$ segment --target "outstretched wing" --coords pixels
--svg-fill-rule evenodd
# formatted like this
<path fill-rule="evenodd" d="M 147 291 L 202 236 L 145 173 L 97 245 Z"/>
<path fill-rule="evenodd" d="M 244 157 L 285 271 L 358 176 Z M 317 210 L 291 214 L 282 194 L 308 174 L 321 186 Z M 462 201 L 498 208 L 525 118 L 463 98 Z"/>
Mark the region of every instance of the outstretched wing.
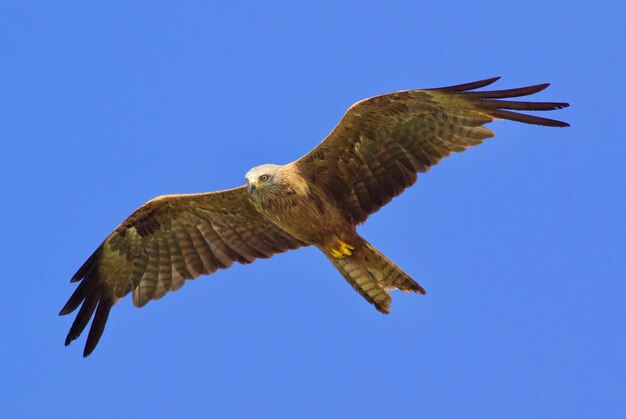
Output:
<path fill-rule="evenodd" d="M 151 300 L 160 298 L 170 291 L 177 290 L 189 279 L 230 267 L 233 262 L 249 263 L 258 258 L 268 258 L 275 254 L 306 245 L 278 228 L 256 211 L 250 202 L 245 186 L 229 190 L 199 194 L 162 196 L 147 202 L 114 230 L 75 274 L 70 282 L 82 281 L 59 314 L 66 315 L 82 305 L 65 340 L 66 346 L 79 336 L 95 312 L 83 355 L 91 354 L 100 339 L 111 308 L 117 301 L 132 291 L 134 304 L 140 308 Z"/>
<path fill-rule="evenodd" d="M 546 89 L 547 84 L 497 91 L 471 91 L 494 83 L 499 77 L 471 83 L 435 89 L 402 91 L 370 98 L 356 103 L 348 110 L 339 123 L 323 142 L 309 153 L 294 163 L 300 172 L 308 181 L 322 186 L 327 192 L 346 212 L 354 224 L 362 223 L 372 214 L 417 181 L 417 172 L 424 172 L 453 152 L 460 152 L 494 135 L 493 131 L 482 126 L 496 119 L 505 119 L 538 125 L 565 127 L 568 123 L 510 111 L 545 111 L 567 107 L 568 103 L 544 102 L 504 101 L 500 99 L 530 95 Z"/>

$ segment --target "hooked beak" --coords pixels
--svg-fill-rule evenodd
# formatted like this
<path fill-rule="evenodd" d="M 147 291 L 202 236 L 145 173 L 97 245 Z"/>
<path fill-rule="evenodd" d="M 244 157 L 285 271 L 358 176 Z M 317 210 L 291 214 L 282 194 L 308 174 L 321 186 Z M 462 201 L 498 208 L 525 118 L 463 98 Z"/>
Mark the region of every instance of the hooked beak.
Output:
<path fill-rule="evenodd" d="M 250 192 L 254 192 L 256 190 L 257 186 L 257 181 L 255 180 L 253 180 L 248 183 L 248 188 Z"/>

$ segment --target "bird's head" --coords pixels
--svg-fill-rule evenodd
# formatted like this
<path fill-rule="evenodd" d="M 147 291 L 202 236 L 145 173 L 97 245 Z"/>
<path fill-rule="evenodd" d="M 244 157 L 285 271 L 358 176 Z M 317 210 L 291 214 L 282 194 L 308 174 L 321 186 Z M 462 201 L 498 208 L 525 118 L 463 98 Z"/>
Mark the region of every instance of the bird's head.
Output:
<path fill-rule="evenodd" d="M 279 181 L 278 183 L 280 177 L 278 173 L 281 166 L 273 164 L 267 164 L 255 167 L 246 173 L 245 177 L 250 193 L 260 193 L 271 190 L 280 185 Z"/>

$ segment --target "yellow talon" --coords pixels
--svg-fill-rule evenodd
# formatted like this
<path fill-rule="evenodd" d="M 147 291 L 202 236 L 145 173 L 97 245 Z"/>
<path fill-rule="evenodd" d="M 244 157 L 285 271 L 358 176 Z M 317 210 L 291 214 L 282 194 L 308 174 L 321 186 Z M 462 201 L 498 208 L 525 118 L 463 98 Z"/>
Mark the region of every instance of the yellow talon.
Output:
<path fill-rule="evenodd" d="M 338 240 L 337 243 L 338 246 L 335 248 L 330 248 L 330 254 L 335 258 L 340 259 L 352 255 L 352 251 L 356 248 L 340 240 Z"/>

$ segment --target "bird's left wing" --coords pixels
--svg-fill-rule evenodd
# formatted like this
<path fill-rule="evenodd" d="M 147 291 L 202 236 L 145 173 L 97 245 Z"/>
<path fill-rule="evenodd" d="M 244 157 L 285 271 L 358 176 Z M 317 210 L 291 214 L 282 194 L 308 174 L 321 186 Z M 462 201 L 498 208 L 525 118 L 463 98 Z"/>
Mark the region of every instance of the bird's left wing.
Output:
<path fill-rule="evenodd" d="M 306 245 L 280 229 L 255 210 L 244 187 L 224 191 L 196 194 L 163 196 L 153 199 L 142 206 L 112 232 L 70 280 L 81 282 L 59 314 L 69 314 L 82 304 L 65 341 L 67 345 L 79 336 L 95 313 L 84 351 L 84 357 L 91 353 L 100 339 L 111 308 L 117 301 L 132 291 L 134 305 L 141 307 L 151 300 L 160 298 L 170 291 L 177 290 L 189 279 L 230 267 L 233 262 L 249 263 L 258 258 L 268 258 L 275 254 Z"/>
<path fill-rule="evenodd" d="M 569 125 L 564 122 L 527 114 L 517 111 L 546 111 L 567 107 L 568 103 L 552 102 L 512 101 L 502 99 L 531 95 L 545 89 L 549 84 L 543 84 L 512 89 L 489 91 L 473 91 L 495 82 L 498 78 L 442 88 L 402 91 L 373 97 L 356 103 L 348 110 L 339 123 L 326 139 L 309 153 L 294 163 L 300 174 L 310 183 L 322 187 L 354 224 L 361 223 L 417 180 L 417 173 L 424 172 L 454 152 L 461 152 L 495 134 L 483 125 L 497 119 L 506 119 L 530 124 L 561 127 Z"/>

